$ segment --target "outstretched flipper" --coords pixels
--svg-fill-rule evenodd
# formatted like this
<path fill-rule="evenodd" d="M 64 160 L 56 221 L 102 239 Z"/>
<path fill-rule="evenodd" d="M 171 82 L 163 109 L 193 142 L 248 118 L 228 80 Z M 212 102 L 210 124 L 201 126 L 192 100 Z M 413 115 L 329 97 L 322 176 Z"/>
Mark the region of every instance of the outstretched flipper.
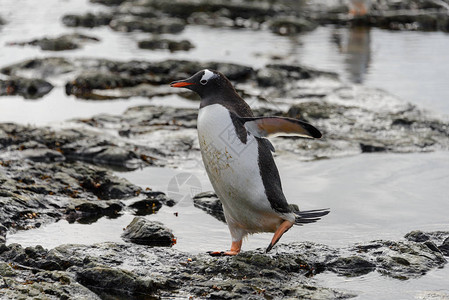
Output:
<path fill-rule="evenodd" d="M 280 136 L 287 136 L 291 135 L 296 136 L 307 138 L 321 138 L 322 136 L 321 132 L 316 128 L 310 124 L 296 119 L 280 117 L 247 117 L 243 118 L 240 118 L 244 124 L 245 128 L 252 134 L 257 137 Z"/>

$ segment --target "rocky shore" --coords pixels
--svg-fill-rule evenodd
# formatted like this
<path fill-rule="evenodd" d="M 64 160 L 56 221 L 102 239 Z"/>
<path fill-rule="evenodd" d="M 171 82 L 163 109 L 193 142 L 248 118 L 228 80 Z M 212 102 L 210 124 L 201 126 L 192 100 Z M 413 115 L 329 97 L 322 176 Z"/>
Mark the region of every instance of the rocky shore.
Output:
<path fill-rule="evenodd" d="M 260 249 L 245 252 L 235 257 L 212 258 L 206 254 L 193 255 L 168 248 L 162 248 L 128 244 L 104 243 L 90 246 L 76 245 L 62 245 L 50 250 L 38 246 L 24 248 L 17 244 L 0 245 L 0 288 L 0 294 L 4 300 L 30 297 L 104 299 L 123 297 L 133 297 L 145 299 L 161 297 L 194 297 L 212 299 L 238 299 L 242 298 L 259 299 L 274 298 L 345 299 L 357 296 L 354 292 L 323 287 L 316 284 L 315 275 L 325 272 L 335 273 L 342 276 L 355 277 L 374 272 L 400 280 L 420 277 L 433 269 L 443 267 L 447 262 L 443 254 L 447 255 L 449 232 L 434 232 L 426 233 L 417 231 L 406 235 L 407 240 L 395 241 L 376 241 L 354 245 L 340 249 L 310 242 L 278 245 L 274 253 L 267 255 Z"/>

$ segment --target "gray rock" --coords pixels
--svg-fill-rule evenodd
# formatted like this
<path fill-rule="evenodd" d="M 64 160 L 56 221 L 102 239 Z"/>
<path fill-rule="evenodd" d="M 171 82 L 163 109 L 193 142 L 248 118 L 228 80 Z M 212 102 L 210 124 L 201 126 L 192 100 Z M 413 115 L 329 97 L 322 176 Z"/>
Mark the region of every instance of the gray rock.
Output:
<path fill-rule="evenodd" d="M 7 228 L 1 224 L 0 225 L 0 244 L 5 243 L 6 241 Z"/>
<path fill-rule="evenodd" d="M 90 42 L 98 42 L 99 40 L 97 38 L 80 34 L 68 34 L 53 38 L 47 38 L 37 39 L 27 42 L 17 42 L 7 44 L 9 45 L 17 45 L 21 46 L 28 45 L 39 46 L 42 50 L 55 51 L 59 51 L 70 50 L 80 48 L 83 43 Z"/>
<path fill-rule="evenodd" d="M 152 18 L 152 19 L 133 16 L 127 16 L 125 17 L 115 18 L 111 21 L 109 25 L 113 30 L 125 32 L 138 31 L 148 32 L 160 34 L 169 33 L 178 33 L 184 30 L 185 26 L 185 22 L 183 20 L 175 18 Z"/>
<path fill-rule="evenodd" d="M 371 272 L 376 269 L 376 265 L 368 260 L 365 259 L 358 256 L 351 256 L 347 257 L 339 257 L 328 264 L 326 267 L 339 274 L 347 276 L 358 276 L 366 274 Z"/>
<path fill-rule="evenodd" d="M 65 216 L 70 220 L 78 220 L 87 222 L 88 218 L 98 219 L 103 216 L 117 216 L 123 206 L 119 201 L 108 201 L 102 202 L 102 200 L 131 198 L 139 194 L 141 189 L 125 180 L 114 176 L 112 172 L 101 168 L 80 163 L 53 162 L 39 163 L 28 160 L 24 161 L 20 159 L 16 161 L 12 160 L 2 166 L 4 173 L 0 173 L 0 207 L 1 205 L 0 216 L 3 225 L 9 229 L 28 229 L 38 227 L 42 224 L 56 221 Z"/>
<path fill-rule="evenodd" d="M 112 21 L 112 15 L 103 13 L 97 14 L 88 13 L 83 15 L 78 15 L 70 14 L 63 16 L 62 20 L 63 24 L 69 27 L 86 27 L 90 28 L 107 25 Z"/>
<path fill-rule="evenodd" d="M 188 51 L 194 47 L 192 43 L 190 41 L 186 40 L 177 41 L 168 39 L 152 39 L 148 40 L 143 40 L 138 42 L 138 47 L 144 49 L 157 50 L 155 49 L 168 50 L 171 52 L 180 51 Z"/>
<path fill-rule="evenodd" d="M 281 35 L 293 35 L 313 30 L 317 27 L 317 24 L 311 21 L 304 18 L 292 17 L 277 18 L 270 21 L 269 27 L 272 32 Z"/>
<path fill-rule="evenodd" d="M 0 80 L 0 96 L 20 95 L 28 99 L 35 99 L 40 98 L 49 93 L 53 89 L 53 85 L 46 81 L 41 79 L 31 79 L 15 77 L 12 77 L 6 80 Z"/>
<path fill-rule="evenodd" d="M 136 296 L 141 297 L 149 297 L 154 296 L 154 293 L 163 288 L 164 289 L 170 288 L 170 285 L 158 281 L 153 279 L 144 279 L 132 273 L 132 272 L 120 269 L 107 267 L 94 267 L 81 270 L 77 273 L 77 281 L 83 285 L 96 292 L 103 297 L 114 295 Z"/>
<path fill-rule="evenodd" d="M 198 194 L 193 197 L 194 206 L 203 210 L 207 213 L 211 215 L 220 221 L 226 223 L 226 220 L 224 214 L 222 205 L 217 195 L 213 192 L 205 192 Z"/>
<path fill-rule="evenodd" d="M 122 238 L 127 241 L 138 244 L 153 246 L 161 246 L 168 247 L 172 246 L 175 242 L 175 238 L 171 231 L 165 227 L 162 223 L 155 221 L 151 221 L 146 219 L 142 217 L 135 217 L 131 223 L 127 226 L 123 234 L 122 233 Z"/>
<path fill-rule="evenodd" d="M 440 252 L 445 256 L 449 256 L 449 232 L 445 231 L 425 232 L 418 230 L 408 233 L 405 237 L 407 240 L 415 242 L 424 243 L 430 247 L 437 247 Z"/>
<path fill-rule="evenodd" d="M 44 149 L 26 149 L 22 151 L 20 153 L 23 157 L 23 158 L 31 160 L 37 162 L 54 162 L 63 161 L 66 159 L 65 158 L 60 152 L 46 148 L 42 148 Z"/>
<path fill-rule="evenodd" d="M 0 245 L 0 260 L 20 267 L 12 269 L 6 264 L 0 264 L 0 272 L 7 280 L 18 281 L 24 278 L 45 278 L 45 283 L 61 280 L 69 285 L 65 293 L 72 294 L 76 281 L 104 298 L 113 296 L 130 297 L 142 296 L 165 297 L 181 297 L 187 294 L 195 297 L 208 298 L 218 297 L 222 299 L 241 297 L 258 299 L 271 298 L 344 299 L 356 296 L 353 292 L 321 287 L 310 276 L 324 272 L 331 272 L 345 276 L 361 276 L 377 270 L 381 276 L 389 276 L 401 279 L 417 278 L 434 269 L 443 267 L 447 262 L 438 249 L 428 246 L 427 241 L 423 243 L 408 241 L 384 241 L 380 240 L 343 248 L 334 248 L 324 245 L 308 242 L 281 244 L 276 247 L 276 251 L 269 255 L 264 253 L 264 249 L 243 252 L 234 257 L 211 257 L 205 254 L 194 255 L 180 252 L 172 248 L 149 247 L 133 244 L 106 243 L 93 245 L 62 245 L 49 251 L 38 246 L 23 248 L 19 244 Z M 13 285 L 11 295 L 18 295 L 22 293 Z M 442 237 L 444 232 L 431 232 L 427 235 Z M 0 293 L 5 293 L 5 289 L 0 289 Z M 134 220 L 145 220 L 140 217 Z"/>

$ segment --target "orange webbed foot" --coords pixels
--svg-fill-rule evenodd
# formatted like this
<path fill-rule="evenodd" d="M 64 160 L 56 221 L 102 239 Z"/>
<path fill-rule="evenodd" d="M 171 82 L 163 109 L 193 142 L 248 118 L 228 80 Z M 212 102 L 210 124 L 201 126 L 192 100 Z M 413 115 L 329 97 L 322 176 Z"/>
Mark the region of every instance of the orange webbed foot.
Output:
<path fill-rule="evenodd" d="M 228 251 L 213 251 L 207 253 L 212 256 L 234 256 L 238 254 L 240 252 L 242 244 L 242 240 L 235 242 L 233 241 L 231 245 L 231 249 Z"/>

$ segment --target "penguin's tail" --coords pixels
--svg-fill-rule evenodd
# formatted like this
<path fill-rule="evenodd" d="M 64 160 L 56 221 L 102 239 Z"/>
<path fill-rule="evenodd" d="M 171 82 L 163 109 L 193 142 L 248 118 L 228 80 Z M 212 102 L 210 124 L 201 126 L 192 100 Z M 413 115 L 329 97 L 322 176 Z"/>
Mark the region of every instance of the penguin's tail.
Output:
<path fill-rule="evenodd" d="M 324 216 L 330 213 L 330 209 L 326 208 L 327 209 L 308 210 L 304 211 L 293 211 L 296 215 L 295 221 L 295 225 L 302 225 L 316 222 L 322 218 Z"/>

